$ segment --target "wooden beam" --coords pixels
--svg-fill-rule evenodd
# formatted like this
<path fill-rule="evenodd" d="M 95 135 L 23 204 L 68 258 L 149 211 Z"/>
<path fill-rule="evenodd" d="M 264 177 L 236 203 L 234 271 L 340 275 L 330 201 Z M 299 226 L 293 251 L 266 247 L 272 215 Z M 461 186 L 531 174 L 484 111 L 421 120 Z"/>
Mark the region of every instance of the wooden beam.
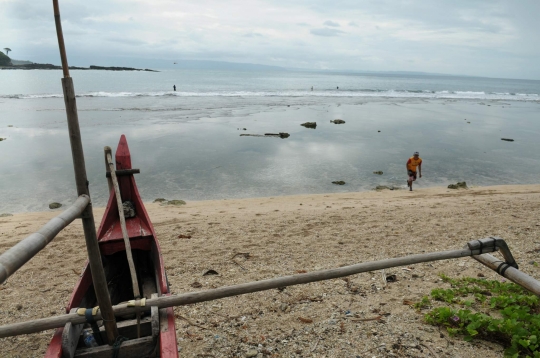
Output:
<path fill-rule="evenodd" d="M 154 347 L 153 342 L 153 338 L 151 336 L 127 341 L 122 343 L 118 352 L 117 358 L 148 357 L 148 353 L 152 352 Z M 75 358 L 108 358 L 112 357 L 112 348 L 108 346 L 100 346 L 98 347 L 83 349 L 81 349 L 75 353 Z"/>
<path fill-rule="evenodd" d="M 472 256 L 473 258 L 491 269 L 495 271 L 504 277 L 526 289 L 540 297 L 540 282 L 534 278 L 524 273 L 491 255 L 487 254 L 482 255 L 478 255 Z"/>
<path fill-rule="evenodd" d="M 59 215 L 52 219 L 36 232 L 30 235 L 5 252 L 0 257 L 0 283 L 4 282 L 21 267 L 49 244 L 56 236 L 59 232 L 80 216 L 90 202 L 89 196 L 83 194 L 69 207 Z"/>
<path fill-rule="evenodd" d="M 127 230 L 123 208 L 122 200 L 119 186 L 115 171 L 114 165 L 111 154 L 107 154 L 107 161 L 109 166 L 114 190 L 116 195 L 116 199 L 117 205 L 120 221 L 126 252 L 131 278 L 133 289 L 133 293 L 135 298 L 137 299 L 141 297 L 138 282 L 137 275 L 132 254 L 129 237 Z"/>
<path fill-rule="evenodd" d="M 62 80 L 62 85 L 64 96 L 68 126 L 68 131 L 69 135 L 78 196 L 85 194 L 89 196 L 88 182 L 86 173 L 84 156 L 80 131 L 76 102 L 76 98 L 72 79 L 69 75 L 69 71 L 62 30 L 58 0 L 53 0 L 55 22 L 64 77 Z M 115 319 L 110 298 L 108 292 L 107 284 L 101 259 L 101 254 L 97 238 L 91 201 L 82 214 L 82 221 L 94 288 L 100 309 L 104 318 L 104 324 L 107 329 L 107 335 L 109 344 L 113 344 L 118 336 Z"/>
<path fill-rule="evenodd" d="M 83 329 L 84 324 L 75 324 L 68 322 L 64 327 L 62 335 L 62 358 L 73 358 L 78 344 L 81 333 Z M 69 313 L 73 313 L 78 310 L 74 307 Z"/>
<path fill-rule="evenodd" d="M 141 311 L 148 312 L 151 305 L 161 308 L 185 305 L 208 301 L 250 293 L 283 287 L 338 278 L 365 272 L 415 264 L 419 263 L 466 257 L 498 250 L 495 246 L 472 250 L 467 248 L 463 249 L 420 254 L 352 265 L 338 268 L 270 279 L 219 288 L 210 290 L 194 292 L 177 295 L 163 296 L 147 299 L 145 307 L 130 307 L 126 304 L 120 304 L 113 307 L 115 315 L 121 316 Z M 67 322 L 80 323 L 85 321 L 84 317 L 71 314 L 40 319 L 32 321 L 11 324 L 0 327 L 0 338 L 23 334 L 33 333 L 52 328 L 61 327 Z M 99 311 L 96 319 L 100 319 Z"/>
<path fill-rule="evenodd" d="M 110 173 L 110 169 L 107 158 L 107 155 L 112 155 L 112 150 L 109 146 L 105 146 L 104 149 L 104 155 L 106 170 L 106 174 L 109 192 L 110 194 L 113 189 L 112 178 L 111 180 Z"/>
<path fill-rule="evenodd" d="M 140 174 L 140 169 L 122 169 L 120 170 L 116 170 L 115 173 L 117 177 L 120 176 L 126 176 L 136 174 Z M 111 178 L 111 174 L 110 171 L 107 171 L 106 176 L 107 178 Z"/>

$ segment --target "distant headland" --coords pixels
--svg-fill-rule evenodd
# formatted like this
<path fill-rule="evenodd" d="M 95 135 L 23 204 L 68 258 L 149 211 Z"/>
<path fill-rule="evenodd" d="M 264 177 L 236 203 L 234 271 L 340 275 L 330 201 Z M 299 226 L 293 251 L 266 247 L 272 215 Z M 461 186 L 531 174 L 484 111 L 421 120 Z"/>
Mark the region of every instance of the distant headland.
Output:
<path fill-rule="evenodd" d="M 31 64 L 0 66 L 0 69 L 5 70 L 61 70 L 63 67 L 50 64 L 31 63 Z M 86 67 L 69 66 L 69 69 L 76 70 L 94 70 L 117 71 L 137 71 L 160 72 L 155 70 L 149 69 L 140 69 L 128 67 L 118 67 L 112 66 L 108 67 L 91 65 L 92 66 Z"/>
<path fill-rule="evenodd" d="M 50 64 L 46 64 L 34 63 L 30 61 L 26 61 L 14 60 L 9 57 L 0 51 L 0 69 L 3 70 L 61 70 L 63 67 Z M 122 67 L 108 66 L 110 67 L 92 65 L 88 67 L 84 67 L 70 66 L 69 69 L 76 70 L 94 70 L 117 71 L 137 71 L 160 72 L 155 70 L 147 69 L 140 69 L 128 67 Z"/>

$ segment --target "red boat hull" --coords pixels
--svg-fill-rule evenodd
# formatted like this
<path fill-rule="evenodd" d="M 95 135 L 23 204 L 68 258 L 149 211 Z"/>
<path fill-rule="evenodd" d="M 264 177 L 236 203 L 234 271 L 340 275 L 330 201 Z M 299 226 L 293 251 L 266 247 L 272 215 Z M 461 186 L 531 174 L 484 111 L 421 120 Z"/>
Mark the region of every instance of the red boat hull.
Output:
<path fill-rule="evenodd" d="M 167 280 L 159 243 L 156 237 L 155 231 L 138 191 L 133 174 L 118 177 L 122 202 L 128 201 L 132 202 L 135 208 L 136 216 L 131 218 L 126 218 L 126 225 L 132 251 L 140 250 L 149 253 L 155 275 L 155 285 L 159 295 L 170 295 Z M 115 193 L 112 189 L 98 233 L 98 242 L 104 259 L 125 251 L 125 246 L 121 229 Z M 166 308 L 166 313 L 167 322 L 162 322 L 159 340 L 159 357 L 166 358 L 174 358 L 178 357 L 176 337 L 175 320 L 173 308 Z M 90 270 L 87 262 L 79 281 L 74 289 L 66 307 L 66 314 L 73 308 L 78 308 L 92 288 L 92 278 Z M 115 155 L 116 163 L 116 170 L 131 169 L 131 157 L 125 136 L 122 135 Z M 47 358 L 60 358 L 62 354 L 62 338 L 63 328 L 59 328 L 55 332 L 45 356 Z"/>

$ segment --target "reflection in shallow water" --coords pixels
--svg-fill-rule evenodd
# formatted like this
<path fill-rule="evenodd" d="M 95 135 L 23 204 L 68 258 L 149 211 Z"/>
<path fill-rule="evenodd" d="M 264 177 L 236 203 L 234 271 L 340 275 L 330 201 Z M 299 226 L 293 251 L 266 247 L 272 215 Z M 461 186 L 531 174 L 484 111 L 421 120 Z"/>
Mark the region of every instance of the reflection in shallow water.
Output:
<path fill-rule="evenodd" d="M 538 136 L 540 132 L 538 117 L 540 106 L 537 102 L 523 103 L 436 100 L 432 101 L 343 98 L 246 98 L 212 99 L 195 97 L 190 99 L 79 98 L 78 104 L 90 189 L 95 206 L 104 206 L 108 195 L 103 162 L 103 147 L 107 145 L 115 148 L 121 134 L 126 134 L 132 154 L 133 167 L 142 169 L 136 178 L 144 201 L 150 201 L 158 197 L 189 200 L 219 199 L 368 190 L 378 185 L 406 186 L 405 162 L 417 149 L 424 160 L 423 176 L 416 188 L 466 181 L 470 185 L 536 183 L 540 172 Z M 1 103 L 0 136 L 9 138 L 0 143 L 0 198 L 0 212 L 45 211 L 49 202 L 72 203 L 76 193 L 62 98 L 25 100 L 4 99 Z M 243 136 L 239 134 L 260 134 L 286 132 L 292 135 L 287 139 Z M 305 128 L 299 125 L 307 121 L 317 122 L 317 129 Z M 346 124 L 334 124 L 329 121 L 337 118 L 345 120 Z M 514 138 L 515 142 L 502 142 L 501 137 Z M 344 186 L 332 185 L 337 180 L 346 181 Z M 379 170 L 385 173 L 381 176 L 372 173 Z"/>

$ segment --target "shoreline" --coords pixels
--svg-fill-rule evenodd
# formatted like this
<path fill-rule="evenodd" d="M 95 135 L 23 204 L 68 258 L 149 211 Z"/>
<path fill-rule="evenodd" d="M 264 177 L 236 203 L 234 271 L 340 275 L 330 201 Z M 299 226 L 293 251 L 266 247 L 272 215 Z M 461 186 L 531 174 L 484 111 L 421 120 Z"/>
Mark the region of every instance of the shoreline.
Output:
<path fill-rule="evenodd" d="M 529 189 L 540 190 L 540 184 L 501 184 L 503 185 L 473 186 L 469 186 L 465 189 L 461 188 L 457 189 L 450 189 L 444 186 L 418 187 L 411 192 L 407 189 L 390 185 L 380 185 L 375 188 L 367 190 L 344 192 L 334 192 L 322 193 L 273 196 L 267 196 L 240 198 L 201 200 L 185 200 L 177 197 L 165 198 L 165 203 L 155 201 L 162 198 L 157 198 L 152 201 L 143 201 L 146 207 L 154 209 L 164 207 L 175 208 L 197 207 L 201 208 L 214 206 L 224 202 L 241 204 L 243 201 L 247 204 L 254 201 L 266 200 L 285 201 L 285 202 L 297 200 L 315 200 L 319 202 L 320 198 L 350 196 L 357 198 L 363 196 L 372 200 L 372 195 L 382 199 L 391 197 L 398 198 L 406 197 L 420 193 L 424 195 L 444 195 L 449 197 L 454 196 L 461 196 L 468 192 L 472 193 L 478 190 L 485 190 L 503 193 L 507 191 L 522 193 Z M 0 213 L 0 219 L 23 215 L 29 215 L 34 214 L 45 215 L 49 214 L 54 217 L 70 206 L 71 204 L 62 204 L 61 208 L 41 211 L 31 211 L 10 213 L 8 212 Z M 170 200 L 182 200 L 187 203 L 184 205 L 173 205 L 164 204 Z M 105 208 L 104 206 L 93 206 L 94 216 L 98 219 L 96 212 L 101 214 Z"/>
<path fill-rule="evenodd" d="M 540 275 L 535 248 L 540 248 L 540 221 L 537 216 L 540 205 L 540 184 L 475 187 L 468 190 L 454 190 L 439 187 L 409 191 L 379 191 L 187 202 L 181 206 L 145 204 L 156 231 L 173 293 L 183 293 L 270 278 L 419 253 L 461 248 L 470 240 L 491 236 L 505 238 L 522 271 L 538 279 Z M 465 342 L 423 322 L 423 313 L 403 303 L 404 299 L 417 302 L 434 288 L 449 288 L 437 275 L 477 277 L 480 272 L 488 279 L 501 280 L 498 275 L 472 259 L 464 258 L 413 265 L 406 271 L 399 267 L 385 270 L 382 274 L 395 274 L 398 281 L 388 284 L 381 279 L 381 271 L 352 275 L 348 280 L 338 279 L 267 291 L 175 308 L 177 337 L 181 356 L 193 357 L 211 353 L 220 356 L 241 355 L 260 345 L 283 356 L 293 356 L 297 351 L 310 352 L 309 356 L 355 356 L 383 345 L 391 351 L 394 344 L 403 345 L 410 356 L 418 356 L 417 343 L 422 342 L 446 356 L 493 358 L 502 356 L 502 347 L 497 343 L 482 341 Z M 0 286 L 0 324 L 4 324 L 61 314 L 84 265 L 86 253 L 80 220 L 75 221 L 57 236 L 47 247 Z M 51 211 L 20 214 L 0 219 L 0 248 L 2 252 L 35 231 L 58 213 Z M 5 339 L 0 351 L 4 355 L 16 353 L 27 356 L 43 355 L 52 335 L 52 330 L 36 334 Z M 370 318 L 375 310 L 387 312 L 384 325 L 374 321 L 352 322 L 345 312 L 350 311 L 355 317 Z M 95 208 L 94 212 L 98 226 L 104 208 Z M 201 276 L 209 268 L 219 273 L 215 276 Z M 304 323 L 298 317 L 309 319 L 312 323 Z"/>

